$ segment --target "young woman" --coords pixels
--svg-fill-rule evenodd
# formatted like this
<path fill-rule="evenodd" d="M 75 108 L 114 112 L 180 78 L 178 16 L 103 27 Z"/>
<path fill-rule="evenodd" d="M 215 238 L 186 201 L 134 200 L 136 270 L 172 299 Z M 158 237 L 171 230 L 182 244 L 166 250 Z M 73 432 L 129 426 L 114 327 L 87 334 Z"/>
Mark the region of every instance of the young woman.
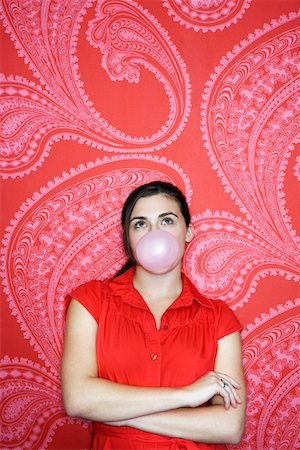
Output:
<path fill-rule="evenodd" d="M 67 316 L 62 368 L 62 382 L 63 396 L 66 412 L 71 416 L 77 416 L 94 421 L 92 449 L 134 450 L 211 449 L 224 448 L 224 443 L 235 444 L 239 442 L 243 433 L 245 418 L 246 391 L 243 373 L 239 322 L 225 303 L 204 298 L 182 271 L 182 260 L 186 243 L 192 240 L 194 233 L 187 204 L 183 195 L 173 184 L 157 181 L 142 186 L 134 190 L 125 202 L 122 214 L 125 250 L 129 258 L 128 263 L 113 279 L 103 282 L 93 281 L 76 289 L 71 295 Z M 137 257 L 141 239 L 152 238 L 157 231 L 165 231 L 177 247 L 177 251 L 170 265 L 157 271 L 143 264 L 143 257 Z"/>

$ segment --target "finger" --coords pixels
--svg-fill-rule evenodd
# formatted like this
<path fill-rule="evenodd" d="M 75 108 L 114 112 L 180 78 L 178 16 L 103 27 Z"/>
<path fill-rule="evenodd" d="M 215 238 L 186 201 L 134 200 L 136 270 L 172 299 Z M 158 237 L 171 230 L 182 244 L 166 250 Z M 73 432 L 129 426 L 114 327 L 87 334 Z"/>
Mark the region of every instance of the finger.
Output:
<path fill-rule="evenodd" d="M 218 376 L 225 381 L 229 383 L 236 388 L 240 388 L 241 387 L 240 383 L 228 375 L 227 374 L 219 373 L 218 372 Z"/>
<path fill-rule="evenodd" d="M 226 385 L 222 388 L 227 391 L 229 395 L 229 399 L 230 403 L 233 407 L 237 407 L 237 403 L 236 398 L 234 394 L 234 388 L 231 387 L 230 384 L 226 383 Z"/>
<path fill-rule="evenodd" d="M 227 411 L 230 407 L 230 396 L 228 391 L 221 386 L 220 387 L 219 393 L 223 398 L 224 402 L 224 406 Z"/>
<path fill-rule="evenodd" d="M 218 378 L 223 379 L 223 380 L 228 382 L 233 386 L 238 389 L 241 387 L 240 383 L 229 376 L 229 375 L 217 372 L 215 372 Z"/>
<path fill-rule="evenodd" d="M 220 394 L 223 398 L 224 400 L 224 404 L 227 410 L 231 405 L 234 406 L 235 406 L 236 403 L 232 393 L 232 391 L 228 383 L 225 383 L 222 378 L 222 382 L 221 380 L 218 381 L 219 387 L 221 391 Z"/>
<path fill-rule="evenodd" d="M 241 399 L 235 388 L 228 382 L 225 382 L 222 378 L 222 388 L 226 390 L 229 394 L 230 402 L 232 405 L 232 406 L 237 407 L 237 403 L 241 403 Z"/>
<path fill-rule="evenodd" d="M 241 397 L 240 396 L 238 392 L 237 392 L 232 386 L 230 387 L 237 403 L 242 403 Z"/>

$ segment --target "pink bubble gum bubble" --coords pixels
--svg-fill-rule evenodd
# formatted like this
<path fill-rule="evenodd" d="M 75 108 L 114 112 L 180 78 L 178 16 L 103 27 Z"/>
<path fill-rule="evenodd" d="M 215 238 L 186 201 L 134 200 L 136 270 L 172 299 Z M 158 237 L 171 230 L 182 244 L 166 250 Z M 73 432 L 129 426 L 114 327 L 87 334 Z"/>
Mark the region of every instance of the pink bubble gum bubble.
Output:
<path fill-rule="evenodd" d="M 149 232 L 138 241 L 136 249 L 136 257 L 139 264 L 147 270 L 153 273 L 163 273 L 173 268 L 177 260 L 179 252 L 179 246 L 175 237 L 168 232 L 159 230 L 157 231 Z"/>

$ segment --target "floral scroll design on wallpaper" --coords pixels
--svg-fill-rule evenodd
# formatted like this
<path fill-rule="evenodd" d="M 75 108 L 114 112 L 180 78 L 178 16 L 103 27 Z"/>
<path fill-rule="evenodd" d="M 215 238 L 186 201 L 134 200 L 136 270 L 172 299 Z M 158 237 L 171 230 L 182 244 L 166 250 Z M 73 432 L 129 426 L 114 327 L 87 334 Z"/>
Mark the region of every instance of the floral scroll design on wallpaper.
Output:
<path fill-rule="evenodd" d="M 275 21 L 251 35 L 248 41 L 234 48 L 233 53 L 223 60 L 206 89 L 202 109 L 202 131 L 212 166 L 217 172 L 225 189 L 245 216 L 246 220 L 227 212 L 207 211 L 194 217 L 197 236 L 188 249 L 186 268 L 202 292 L 207 296 L 220 298 L 236 307 L 246 301 L 254 290 L 259 278 L 269 275 L 280 275 L 298 282 L 300 257 L 299 240 L 292 226 L 292 220 L 285 206 L 284 185 L 288 161 L 299 139 L 300 122 L 299 65 L 300 30 L 296 26 L 297 14 L 291 14 L 290 18 L 282 18 L 279 23 Z"/>
<path fill-rule="evenodd" d="M 283 449 L 287 450 L 296 449 L 300 447 L 299 422 L 300 417 L 299 404 L 299 387 L 300 379 L 299 356 L 300 320 L 299 310 L 300 298 L 294 301 L 287 301 L 285 305 L 278 305 L 276 309 L 271 309 L 269 313 L 255 319 L 254 323 L 248 325 L 246 329 L 242 334 L 244 367 L 247 380 L 248 394 L 248 401 L 246 427 L 244 437 L 238 446 L 227 446 L 231 450 L 267 449 L 272 450 Z"/>
<path fill-rule="evenodd" d="M 1 425 L 1 449 L 5 450 L 10 448 L 27 449 L 43 449 L 47 447 L 47 443 L 52 440 L 55 431 L 58 427 L 68 423 L 74 422 L 65 415 L 61 399 L 61 389 L 59 377 L 48 371 L 39 364 L 24 358 L 10 358 L 6 356 L 1 361 L 0 379 L 1 397 L 0 417 Z"/>
<path fill-rule="evenodd" d="M 44 366 L 27 359 L 5 357 L 1 362 L 0 379 L 2 398 L 0 409 L 1 433 L 1 448 L 46 448 L 57 427 L 72 421 L 64 412 L 60 393 L 59 370 L 61 357 L 65 308 L 64 297 L 77 286 L 90 280 L 107 278 L 119 269 L 125 258 L 122 248 L 120 224 L 121 208 L 126 197 L 136 186 L 158 179 L 169 181 L 181 186 L 190 202 L 192 192 L 189 180 L 177 165 L 163 158 L 131 155 L 126 158 L 118 156 L 80 166 L 50 182 L 22 205 L 8 229 L 3 242 L 2 261 L 2 273 L 4 288 L 13 315 L 19 324 L 24 336 L 37 353 Z"/>
<path fill-rule="evenodd" d="M 163 0 L 163 4 L 167 9 L 169 15 L 173 17 L 174 21 L 178 22 L 188 28 L 192 28 L 196 31 L 200 31 L 205 32 L 210 31 L 214 32 L 218 30 L 223 30 L 224 28 L 236 23 L 240 19 L 243 17 L 246 9 L 250 7 L 251 0 Z"/>
<path fill-rule="evenodd" d="M 0 5 L 0 12 L 6 31 L 11 36 L 19 55 L 33 72 L 34 76 L 40 81 L 40 85 L 18 76 L 0 76 L 0 114 L 2 124 L 0 132 L 1 146 L 0 172 L 4 178 L 22 176 L 41 165 L 54 142 L 62 139 L 67 140 L 71 139 L 106 151 L 123 152 L 147 152 L 163 148 L 175 140 L 182 131 L 190 111 L 190 84 L 185 64 L 166 31 L 150 13 L 131 0 L 121 1 L 105 0 L 100 2 L 71 0 L 67 2 L 50 0 L 46 3 L 42 0 L 23 2 L 5 0 Z M 79 64 L 77 49 L 78 40 L 86 38 L 80 35 L 82 22 L 88 8 L 96 4 L 95 18 L 88 23 L 87 37 L 90 44 L 97 49 L 102 67 L 112 81 L 127 81 L 131 83 L 138 83 L 140 78 L 140 66 L 151 72 L 163 86 L 169 101 L 169 114 L 164 124 L 150 136 L 130 136 L 109 124 L 94 107 L 86 92 L 78 70 Z"/>

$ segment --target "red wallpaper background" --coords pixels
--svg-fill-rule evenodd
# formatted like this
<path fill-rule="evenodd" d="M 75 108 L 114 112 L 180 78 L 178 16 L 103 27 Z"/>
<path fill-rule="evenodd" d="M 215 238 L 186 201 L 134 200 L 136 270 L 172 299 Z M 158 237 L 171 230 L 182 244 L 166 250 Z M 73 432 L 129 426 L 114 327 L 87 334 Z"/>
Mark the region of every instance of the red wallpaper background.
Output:
<path fill-rule="evenodd" d="M 158 178 L 174 181 L 187 195 L 197 233 L 186 252 L 184 270 L 206 296 L 225 300 L 243 323 L 244 362 L 249 392 L 246 432 L 243 441 L 232 449 L 295 449 L 299 447 L 299 205 L 300 157 L 296 155 L 299 146 L 300 99 L 299 92 L 299 0 L 142 0 L 136 1 L 90 0 L 7 0 L 1 2 L 0 150 L 1 192 L 1 299 L 1 449 L 82 449 L 87 447 L 90 437 L 87 423 L 72 420 L 65 415 L 61 400 L 59 373 L 64 321 L 64 296 L 76 286 L 88 280 L 106 278 L 118 269 L 124 260 L 120 242 L 120 209 L 127 194 L 137 185 Z"/>

